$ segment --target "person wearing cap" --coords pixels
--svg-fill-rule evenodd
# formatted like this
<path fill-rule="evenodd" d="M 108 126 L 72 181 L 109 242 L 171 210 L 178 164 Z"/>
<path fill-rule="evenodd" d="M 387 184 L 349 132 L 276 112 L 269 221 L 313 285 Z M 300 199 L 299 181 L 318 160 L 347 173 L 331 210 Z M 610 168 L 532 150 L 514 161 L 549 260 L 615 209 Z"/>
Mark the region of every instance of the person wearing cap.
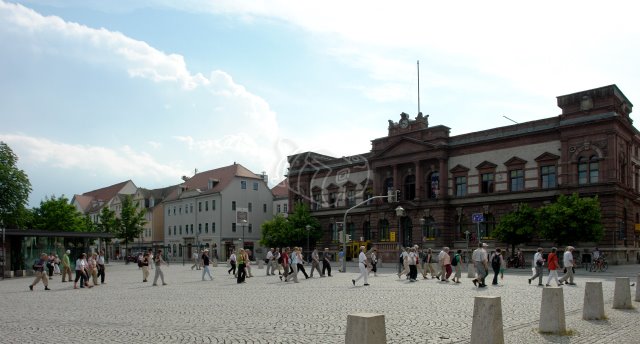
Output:
<path fill-rule="evenodd" d="M 41 253 L 40 258 L 33 266 L 33 268 L 35 271 L 36 277 L 32 284 L 29 285 L 29 289 L 33 292 L 33 287 L 42 280 L 45 290 L 50 290 L 48 287 L 48 279 L 46 271 L 45 273 L 46 264 L 48 260 L 48 257 L 46 253 Z"/>
<path fill-rule="evenodd" d="M 208 274 L 211 281 L 213 280 L 213 278 L 210 272 L 209 267 L 210 263 L 209 254 L 209 250 L 205 248 L 201 257 L 202 265 L 203 265 L 202 280 L 203 282 L 205 279 L 205 274 Z"/>
<path fill-rule="evenodd" d="M 488 273 L 488 254 L 484 248 L 489 246 L 485 243 L 479 243 L 477 249 L 473 251 L 472 258 L 476 272 L 476 278 L 472 282 L 477 286 L 481 288 L 486 287 L 485 280 Z"/>
<path fill-rule="evenodd" d="M 63 267 L 62 276 L 62 282 L 66 282 L 66 278 L 68 275 L 69 282 L 71 282 L 73 278 L 72 277 L 72 273 L 70 263 L 69 255 L 71 252 L 70 250 L 66 250 L 65 254 L 63 255 L 62 262 Z"/>
<path fill-rule="evenodd" d="M 566 271 L 564 276 L 559 280 L 561 284 L 566 283 L 570 285 L 576 285 L 574 282 L 574 267 L 575 265 L 573 256 L 573 252 L 575 248 L 572 246 L 567 246 L 564 253 L 563 258 L 563 264 Z"/>

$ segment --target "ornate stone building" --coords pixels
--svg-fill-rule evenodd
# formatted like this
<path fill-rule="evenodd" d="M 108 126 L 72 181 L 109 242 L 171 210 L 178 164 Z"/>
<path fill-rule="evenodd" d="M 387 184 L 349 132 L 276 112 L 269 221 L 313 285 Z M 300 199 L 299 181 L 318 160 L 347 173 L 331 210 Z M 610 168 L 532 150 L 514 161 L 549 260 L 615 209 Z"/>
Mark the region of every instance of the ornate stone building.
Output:
<path fill-rule="evenodd" d="M 374 242 L 389 258 L 394 257 L 399 242 L 437 248 L 444 246 L 464 248 L 480 240 L 493 243 L 491 234 L 501 217 L 522 202 L 536 208 L 553 201 L 559 194 L 599 195 L 605 235 L 601 243 L 576 243 L 586 253 L 596 245 L 607 248 L 617 261 L 636 261 L 640 234 L 635 228 L 640 221 L 640 137 L 629 116 L 633 106 L 615 84 L 599 88 L 557 97 L 557 103 L 563 112 L 558 116 L 450 137 L 450 128 L 442 125 L 429 126 L 428 117 L 420 113 L 413 119 L 403 112 L 397 123 L 389 119 L 388 136 L 372 140 L 372 150 L 360 155 L 337 158 L 310 152 L 289 156 L 290 210 L 296 200 L 308 203 L 325 230 L 324 245 L 336 247 L 345 211 L 374 195 L 387 195 L 389 190 L 399 190 L 397 203 L 390 203 L 385 199 L 379 198 L 350 210 L 344 227 L 354 240 Z M 536 240 L 527 246 L 532 247 L 545 243 Z"/>

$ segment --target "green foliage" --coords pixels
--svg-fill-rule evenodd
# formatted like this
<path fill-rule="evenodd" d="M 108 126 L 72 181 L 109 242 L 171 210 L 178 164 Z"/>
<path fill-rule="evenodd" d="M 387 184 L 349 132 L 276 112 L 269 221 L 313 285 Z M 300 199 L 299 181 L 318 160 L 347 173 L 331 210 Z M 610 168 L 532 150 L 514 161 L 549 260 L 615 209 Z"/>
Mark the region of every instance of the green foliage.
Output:
<path fill-rule="evenodd" d="M 6 143 L 0 141 L 0 224 L 8 227 L 19 228 L 28 220 L 23 217 L 27 215 L 26 208 L 28 197 L 32 189 L 28 177 L 25 172 L 17 168 L 17 164 L 18 158 Z"/>
<path fill-rule="evenodd" d="M 97 230 L 101 232 L 112 233 L 116 232 L 118 226 L 118 222 L 115 215 L 115 212 L 111 210 L 106 206 L 102 208 L 99 216 L 100 220 L 99 223 L 96 224 Z"/>
<path fill-rule="evenodd" d="M 69 201 L 64 195 L 57 199 L 55 196 L 47 197 L 41 202 L 39 207 L 33 209 L 33 227 L 37 229 L 55 231 L 80 232 L 85 232 L 92 231 L 93 227 L 91 221 L 86 219 Z"/>
<path fill-rule="evenodd" d="M 510 244 L 513 252 L 516 245 L 530 241 L 533 236 L 537 220 L 536 210 L 525 204 L 520 204 L 517 210 L 507 214 L 500 218 L 500 222 L 492 233 L 493 237 L 502 242 Z"/>
<path fill-rule="evenodd" d="M 131 242 L 133 242 L 135 238 L 139 237 L 143 230 L 144 223 L 146 224 L 145 215 L 145 211 L 143 208 L 139 212 L 130 195 L 126 195 L 122 200 L 120 218 L 116 220 L 116 231 L 115 233 L 118 238 L 122 239 L 122 242 L 126 245 Z"/>
<path fill-rule="evenodd" d="M 601 211 L 599 202 L 597 196 L 592 198 L 586 197 L 581 197 L 576 193 L 570 196 L 561 195 L 556 202 L 543 207 L 539 209 L 539 221 L 541 233 L 544 237 L 555 242 L 559 245 L 564 245 L 581 241 L 600 241 L 604 235 L 604 230 L 601 221 Z"/>
<path fill-rule="evenodd" d="M 311 246 L 322 237 L 322 234 L 318 220 L 311 216 L 308 206 L 302 202 L 294 204 L 294 211 L 286 218 L 279 214 L 271 220 L 263 223 L 261 228 L 262 236 L 260 243 L 266 247 L 305 246 L 308 239 Z M 306 227 L 310 225 L 310 229 L 307 231 Z"/>

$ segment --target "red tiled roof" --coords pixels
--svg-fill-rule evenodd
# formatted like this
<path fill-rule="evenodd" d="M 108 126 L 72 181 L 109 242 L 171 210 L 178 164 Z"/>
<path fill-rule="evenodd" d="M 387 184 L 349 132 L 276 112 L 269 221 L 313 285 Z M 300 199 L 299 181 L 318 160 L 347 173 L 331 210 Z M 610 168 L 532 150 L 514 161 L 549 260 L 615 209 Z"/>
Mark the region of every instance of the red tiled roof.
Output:
<path fill-rule="evenodd" d="M 261 176 L 255 174 L 240 164 L 235 163 L 232 165 L 198 173 L 184 182 L 181 186 L 186 189 L 185 192 L 197 190 L 199 189 L 202 194 L 207 194 L 216 193 L 222 191 L 230 184 L 234 177 L 238 177 L 250 179 L 255 179 L 262 180 Z M 170 201 L 178 199 L 180 194 L 179 189 L 175 189 L 169 194 L 165 200 Z M 212 189 L 208 189 L 209 180 L 213 180 L 214 184 Z"/>
<path fill-rule="evenodd" d="M 74 195 L 72 202 L 73 200 L 77 201 L 77 202 L 82 210 L 82 211 L 86 211 L 89 207 L 93 198 L 90 196 L 78 195 Z"/>
<path fill-rule="evenodd" d="M 116 184 L 103 188 L 83 193 L 82 195 L 74 195 L 74 198 L 82 208 L 85 213 L 90 212 L 94 212 L 98 210 L 105 204 L 117 195 L 123 188 L 127 183 L 131 182 L 131 179 L 123 182 Z"/>
<path fill-rule="evenodd" d="M 270 190 L 275 198 L 286 198 L 288 197 L 289 189 L 288 179 L 285 179 Z"/>

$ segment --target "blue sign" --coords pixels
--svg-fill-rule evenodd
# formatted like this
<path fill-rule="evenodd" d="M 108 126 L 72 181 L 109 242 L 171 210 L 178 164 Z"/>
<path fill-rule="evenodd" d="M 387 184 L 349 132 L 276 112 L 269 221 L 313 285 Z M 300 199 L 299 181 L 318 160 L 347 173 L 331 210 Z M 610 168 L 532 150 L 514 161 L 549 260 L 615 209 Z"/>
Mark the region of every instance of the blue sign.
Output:
<path fill-rule="evenodd" d="M 484 217 L 483 213 L 476 213 L 472 214 L 472 221 L 473 223 L 477 223 L 484 222 Z"/>

